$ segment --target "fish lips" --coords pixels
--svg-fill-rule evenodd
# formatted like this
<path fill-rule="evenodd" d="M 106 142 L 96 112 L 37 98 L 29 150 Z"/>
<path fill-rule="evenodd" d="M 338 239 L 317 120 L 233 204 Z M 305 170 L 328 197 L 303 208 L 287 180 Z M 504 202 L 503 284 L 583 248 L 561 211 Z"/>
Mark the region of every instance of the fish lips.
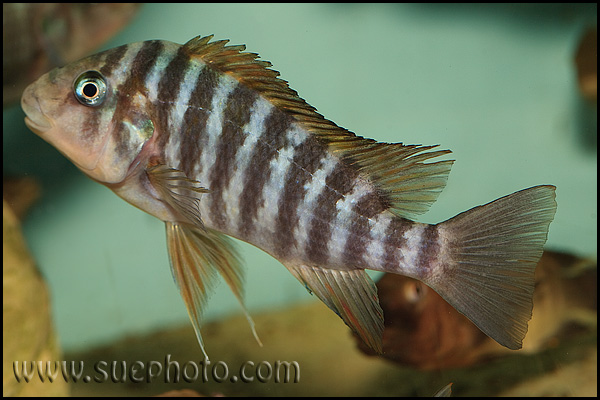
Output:
<path fill-rule="evenodd" d="M 31 86 L 29 86 L 24 92 L 21 101 L 21 106 L 26 115 L 25 120 L 27 127 L 37 134 L 42 135 L 53 127 L 51 123 L 46 117 L 41 110 L 37 97 L 33 93 Z"/>

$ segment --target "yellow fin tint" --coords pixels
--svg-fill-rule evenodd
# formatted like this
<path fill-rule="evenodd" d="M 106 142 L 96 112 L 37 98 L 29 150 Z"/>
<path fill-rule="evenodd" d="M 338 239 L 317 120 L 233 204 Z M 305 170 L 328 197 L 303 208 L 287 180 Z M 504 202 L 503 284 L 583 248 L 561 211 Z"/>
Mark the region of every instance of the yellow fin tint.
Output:
<path fill-rule="evenodd" d="M 205 356 L 207 358 L 200 332 L 201 317 L 209 295 L 216 284 L 216 271 L 224 278 L 237 298 L 248 321 L 254 336 L 261 347 L 262 344 L 256 332 L 254 323 L 244 305 L 243 296 L 243 286 L 244 276 L 239 257 L 228 237 L 211 229 L 199 229 L 181 224 L 166 222 L 168 250 L 172 272 L 186 306 L 200 345 Z"/>
<path fill-rule="evenodd" d="M 309 291 L 313 293 L 341 318 L 366 344 L 378 353 L 382 353 L 383 317 L 383 312 L 379 304 L 376 286 L 364 270 L 333 270 L 316 267 L 300 266 L 286 266 L 290 271 Z"/>
<path fill-rule="evenodd" d="M 200 322 L 202 317 L 202 313 L 206 305 L 208 297 L 215 285 L 215 270 L 202 263 L 201 261 L 202 254 L 198 252 L 197 248 L 189 236 L 184 233 L 182 225 L 166 222 L 167 238 L 167 244 L 172 274 L 177 284 L 187 309 L 195 331 L 198 341 L 206 359 L 208 359 L 200 332 Z"/>
<path fill-rule="evenodd" d="M 214 69 L 232 76 L 242 84 L 255 90 L 275 106 L 291 115 L 301 126 L 312 134 L 336 155 L 363 174 L 376 187 L 392 213 L 404 217 L 411 217 L 425 212 L 444 188 L 453 160 L 424 163 L 425 160 L 450 153 L 449 149 L 427 152 L 437 146 L 428 146 L 379 143 L 375 141 L 358 136 L 326 119 L 289 87 L 287 81 L 280 79 L 277 71 L 270 69 L 271 62 L 256 59 L 260 56 L 254 53 L 244 52 L 245 45 L 227 46 L 228 40 L 210 42 L 213 36 L 191 38 L 184 46 L 191 57 L 198 57 Z"/>
<path fill-rule="evenodd" d="M 200 196 L 210 191 L 202 187 L 200 183 L 187 177 L 183 172 L 163 165 L 156 165 L 147 169 L 149 180 L 164 201 L 194 226 L 167 222 L 167 242 L 172 271 L 193 324 L 199 342 L 205 355 L 203 344 L 199 329 L 202 313 L 210 289 L 214 287 L 214 272 L 218 271 L 227 283 L 238 300 L 247 319 L 256 340 L 262 346 L 255 329 L 254 323 L 244 306 L 243 295 L 244 276 L 240 260 L 230 239 L 225 235 L 204 227 L 201 219 L 199 206 Z"/>

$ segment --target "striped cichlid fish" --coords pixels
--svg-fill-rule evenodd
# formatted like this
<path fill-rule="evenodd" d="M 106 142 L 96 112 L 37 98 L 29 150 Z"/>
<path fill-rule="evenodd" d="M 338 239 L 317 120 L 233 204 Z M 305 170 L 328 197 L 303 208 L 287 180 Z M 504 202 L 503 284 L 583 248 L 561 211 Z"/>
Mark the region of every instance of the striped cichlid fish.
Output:
<path fill-rule="evenodd" d="M 230 46 L 209 36 L 195 38 L 183 45 L 156 40 L 127 44 L 48 72 L 27 88 L 21 98 L 27 126 L 54 146 L 92 179 L 105 185 L 129 203 L 165 222 L 171 268 L 203 350 L 199 327 L 208 292 L 221 274 L 243 306 L 243 277 L 240 260 L 228 236 L 251 243 L 275 257 L 310 291 L 326 304 L 369 346 L 380 353 L 383 319 L 376 288 L 364 269 L 402 274 L 424 282 L 475 323 L 485 333 L 509 349 L 520 349 L 531 316 L 534 272 L 556 210 L 555 187 L 547 185 L 521 190 L 432 226 L 411 220 L 428 209 L 443 188 L 453 160 L 430 161 L 451 151 L 429 146 L 380 143 L 357 135 L 324 118 L 282 80 L 267 61 L 259 60 L 257 54 L 245 52 L 245 45 Z M 252 320 L 244 310 L 258 341 Z"/>

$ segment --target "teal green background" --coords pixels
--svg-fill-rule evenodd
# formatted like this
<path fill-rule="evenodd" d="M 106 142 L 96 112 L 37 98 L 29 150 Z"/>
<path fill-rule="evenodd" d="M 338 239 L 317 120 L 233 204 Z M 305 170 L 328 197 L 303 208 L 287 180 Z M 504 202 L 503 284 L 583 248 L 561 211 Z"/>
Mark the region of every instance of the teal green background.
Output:
<path fill-rule="evenodd" d="M 595 257 L 597 250 L 597 180 L 596 111 L 579 100 L 574 65 L 575 47 L 585 28 L 596 23 L 596 6 L 325 4 L 145 4 L 134 21 L 103 48 L 136 41 L 162 39 L 183 43 L 197 35 L 215 34 L 215 39 L 229 39 L 268 60 L 301 96 L 328 118 L 359 135 L 382 141 L 412 144 L 438 144 L 453 151 L 452 158 L 456 160 L 445 189 L 421 222 L 437 223 L 466 210 L 521 189 L 540 184 L 557 185 L 558 212 L 550 228 L 547 248 Z M 86 178 L 65 158 L 24 126 L 22 112 L 17 106 L 3 112 L 3 163 L 5 174 L 26 174 L 39 178 L 44 194 L 23 224 L 31 251 L 51 288 L 53 311 L 63 348 L 73 350 L 100 344 L 123 337 L 188 322 L 187 314 L 169 271 L 163 223 L 125 203 L 106 188 Z M 239 243 L 247 270 L 246 302 L 251 313 L 315 299 L 276 260 L 249 245 Z M 204 317 L 209 321 L 239 312 L 239 305 L 225 284 L 221 284 L 210 300 Z"/>

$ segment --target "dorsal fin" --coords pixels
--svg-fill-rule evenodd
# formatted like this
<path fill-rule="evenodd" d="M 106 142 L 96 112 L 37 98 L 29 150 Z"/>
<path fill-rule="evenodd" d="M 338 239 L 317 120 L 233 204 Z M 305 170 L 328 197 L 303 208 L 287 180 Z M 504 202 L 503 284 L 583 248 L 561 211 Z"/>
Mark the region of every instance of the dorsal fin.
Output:
<path fill-rule="evenodd" d="M 257 91 L 275 106 L 287 112 L 304 128 L 328 146 L 330 150 L 369 179 L 395 214 L 404 217 L 410 217 L 427 211 L 445 185 L 453 160 L 447 160 L 424 164 L 425 160 L 450 153 L 450 150 L 427 151 L 438 146 L 405 145 L 401 143 L 387 144 L 358 136 L 326 119 L 289 87 L 288 82 L 279 78 L 279 72 L 268 68 L 273 65 L 268 61 L 258 60 L 258 54 L 245 52 L 245 45 L 226 46 L 229 40 L 210 41 L 214 35 L 203 37 L 196 37 L 187 42 L 184 46 L 189 52 L 190 56 L 198 57 L 213 68 L 234 77 L 241 83 Z"/>

